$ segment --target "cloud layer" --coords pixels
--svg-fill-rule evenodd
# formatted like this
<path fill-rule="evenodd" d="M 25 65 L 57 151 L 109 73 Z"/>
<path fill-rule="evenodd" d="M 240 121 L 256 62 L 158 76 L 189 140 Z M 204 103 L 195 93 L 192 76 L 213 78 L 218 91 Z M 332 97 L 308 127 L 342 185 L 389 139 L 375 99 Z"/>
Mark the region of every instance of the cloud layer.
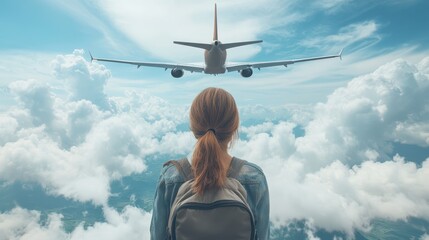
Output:
<path fill-rule="evenodd" d="M 17 207 L 6 213 L 0 214 L 0 239 L 13 239 L 28 240 L 32 239 L 41 240 L 56 240 L 60 239 L 77 240 L 105 239 L 109 240 L 122 239 L 128 239 L 133 240 L 150 238 L 149 231 L 151 215 L 142 211 L 142 210 L 134 207 L 128 206 L 120 213 L 107 207 L 103 210 L 106 218 L 106 222 L 100 223 L 96 223 L 92 226 L 85 229 L 83 225 L 79 225 L 70 234 L 64 231 L 61 214 L 51 213 L 48 217 L 45 223 L 41 223 L 40 212 L 27 210 Z"/>
<path fill-rule="evenodd" d="M 0 114 L 0 122 L 4 123 L 0 129 L 0 179 L 6 181 L 38 182 L 52 194 L 61 195 L 79 201 L 90 201 L 100 205 L 105 205 L 110 194 L 109 184 L 112 180 L 116 180 L 133 173 L 139 173 L 147 169 L 143 158 L 150 154 L 174 151 L 182 155 L 185 150 L 176 148 L 182 146 L 188 152 L 193 140 L 189 133 L 167 134 L 162 138 L 165 133 L 174 131 L 177 124 L 183 121 L 183 115 L 175 113 L 176 109 L 168 109 L 168 103 L 155 97 L 146 97 L 132 92 L 126 98 L 107 104 L 110 100 L 105 96 L 103 89 L 110 75 L 104 67 L 95 63 L 89 63 L 83 59 L 81 50 L 70 55 L 58 56 L 52 64 L 59 81 L 65 81 L 71 98 L 64 100 L 56 97 L 49 86 L 41 81 L 31 80 L 14 82 L 8 87 L 15 95 L 21 106 L 11 108 L 8 112 Z M 81 93 L 80 90 L 88 86 L 90 80 L 90 88 Z M 174 148 L 164 147 L 164 143 L 176 147 Z"/>
<path fill-rule="evenodd" d="M 238 142 L 235 153 L 260 164 L 267 173 L 270 186 L 272 209 L 272 220 L 279 224 L 283 224 L 294 219 L 311 219 L 315 225 L 329 231 L 338 230 L 353 234 L 354 229 L 368 229 L 373 218 L 384 218 L 392 220 L 405 219 L 412 216 L 429 220 L 429 191 L 425 186 L 429 172 L 429 160 L 424 161 L 421 167 L 397 154 L 392 160 L 389 155 L 395 154 L 390 143 L 395 142 L 419 145 L 423 147 L 429 147 L 428 137 L 429 101 L 426 96 L 429 91 L 429 76 L 427 72 L 427 62 L 429 58 L 425 58 L 417 66 L 411 65 L 403 60 L 398 60 L 385 64 L 372 73 L 354 79 L 348 83 L 346 87 L 340 88 L 329 96 L 327 102 L 318 104 L 314 111 L 314 117 L 305 128 L 305 137 L 295 138 L 293 132 L 294 125 L 287 122 L 276 124 L 263 124 L 244 129 L 250 140 Z"/>
<path fill-rule="evenodd" d="M 241 129 L 241 138 L 234 146 L 231 153 L 261 165 L 269 180 L 271 203 L 271 219 L 276 226 L 284 226 L 295 220 L 307 220 L 312 223 L 307 234 L 312 235 L 311 228 L 345 232 L 351 236 L 355 229 L 368 230 L 372 219 L 379 218 L 394 220 L 415 217 L 429 220 L 429 190 L 425 186 L 429 172 L 429 160 L 417 164 L 403 156 L 396 155 L 391 142 L 403 143 L 429 147 L 429 101 L 426 95 L 429 90 L 429 56 L 415 65 L 399 59 L 381 66 L 374 72 L 354 79 L 331 94 L 326 102 L 318 104 L 312 109 L 295 107 L 290 109 L 272 109 L 263 106 L 243 107 L 241 112 L 247 123 Z M 127 207 L 119 214 L 107 205 L 111 181 L 148 170 L 144 159 L 153 154 L 186 155 L 191 151 L 195 141 L 191 133 L 183 127 L 187 124 L 187 107 L 172 105 L 160 98 L 143 93 L 129 92 L 123 97 L 110 97 L 105 94 L 104 89 L 111 74 L 101 65 L 85 61 L 80 50 L 72 54 L 59 56 L 52 63 L 57 81 L 64 82 L 70 96 L 66 99 L 59 98 L 49 84 L 36 80 L 16 81 L 8 86 L 19 104 L 0 114 L 0 181 L 38 182 L 50 194 L 102 206 L 106 220 L 86 229 L 80 226 L 68 234 L 63 230 L 61 214 L 50 214 L 46 224 L 41 223 L 40 212 L 17 208 L 0 214 L 0 238 L 27 237 L 50 239 L 92 239 L 102 237 L 116 239 L 128 235 L 130 240 L 148 232 L 150 214 L 134 207 Z M 305 136 L 296 136 L 296 127 L 305 128 Z"/>

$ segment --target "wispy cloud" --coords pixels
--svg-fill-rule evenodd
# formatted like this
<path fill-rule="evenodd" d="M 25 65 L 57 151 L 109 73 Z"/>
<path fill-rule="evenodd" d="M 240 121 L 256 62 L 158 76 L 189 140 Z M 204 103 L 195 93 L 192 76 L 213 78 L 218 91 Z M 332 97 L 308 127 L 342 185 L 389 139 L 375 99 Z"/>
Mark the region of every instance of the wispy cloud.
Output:
<path fill-rule="evenodd" d="M 347 47 L 350 52 L 352 49 L 368 47 L 376 43 L 381 40 L 381 36 L 378 32 L 380 25 L 376 21 L 372 20 L 363 22 L 351 24 L 341 28 L 337 34 L 330 35 L 323 37 L 318 37 L 305 39 L 299 43 L 301 45 L 307 47 L 328 48 L 332 48 L 332 46 L 339 47 Z"/>
<path fill-rule="evenodd" d="M 315 1 L 313 4 L 313 6 L 317 9 L 325 10 L 328 13 L 334 13 L 342 9 L 343 6 L 353 1 L 351 0 L 322 0 L 320 1 Z"/>
<path fill-rule="evenodd" d="M 171 43 L 176 40 L 203 42 L 208 42 L 212 41 L 214 6 L 213 2 L 199 2 L 183 1 L 179 3 L 171 0 L 161 2 L 153 0 L 143 2 L 134 0 L 127 0 L 120 3 L 108 0 L 110 1 L 95 1 L 100 10 L 106 15 L 116 28 L 152 56 L 173 61 L 202 61 L 202 56 L 199 50 L 175 46 Z M 250 3 L 241 0 L 218 3 L 219 38 L 225 42 L 251 40 L 258 39 L 262 34 L 288 22 L 296 21 L 297 14 L 288 14 L 290 10 L 289 5 L 280 0 L 267 0 Z M 234 51 L 234 58 L 245 59 L 256 54 L 261 50 L 258 46 L 248 46 Z"/>
<path fill-rule="evenodd" d="M 103 44 L 106 44 L 115 49 L 124 51 L 125 47 L 121 43 L 119 39 L 115 34 L 113 30 L 109 25 L 109 22 L 106 21 L 99 12 L 96 11 L 96 6 L 90 1 L 75 1 L 71 2 L 63 1 L 47 0 L 43 0 L 54 6 L 74 17 L 78 21 L 85 25 L 89 26 L 100 33 L 103 37 L 102 39 L 104 40 Z"/>
<path fill-rule="evenodd" d="M 55 54 L 48 53 L 40 51 L 9 50 L 0 51 L 0 86 L 6 86 L 10 83 L 14 81 L 21 80 L 25 80 L 31 78 L 43 78 L 47 80 L 51 80 L 50 75 L 52 69 L 50 67 L 50 63 L 55 56 Z"/>

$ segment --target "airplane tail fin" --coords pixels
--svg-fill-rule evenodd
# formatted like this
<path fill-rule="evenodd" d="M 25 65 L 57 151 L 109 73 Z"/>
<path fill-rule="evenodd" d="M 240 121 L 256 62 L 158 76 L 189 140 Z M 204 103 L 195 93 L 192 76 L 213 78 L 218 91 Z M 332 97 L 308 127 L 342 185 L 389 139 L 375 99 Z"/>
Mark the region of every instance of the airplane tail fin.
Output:
<path fill-rule="evenodd" d="M 212 44 L 199 43 L 189 42 L 174 41 L 175 44 L 178 44 L 192 47 L 201 48 L 206 50 L 210 50 L 212 48 Z M 220 45 L 221 48 L 225 50 L 226 49 L 242 46 L 252 44 L 263 42 L 260 40 L 257 41 L 252 41 L 240 42 L 228 43 Z M 218 41 L 218 36 L 217 17 L 217 6 L 215 2 L 214 26 L 213 39 L 213 41 Z"/>
<path fill-rule="evenodd" d="M 214 26 L 213 41 L 219 40 L 218 39 L 218 35 L 217 20 L 217 6 L 215 2 L 215 9 L 214 22 Z"/>

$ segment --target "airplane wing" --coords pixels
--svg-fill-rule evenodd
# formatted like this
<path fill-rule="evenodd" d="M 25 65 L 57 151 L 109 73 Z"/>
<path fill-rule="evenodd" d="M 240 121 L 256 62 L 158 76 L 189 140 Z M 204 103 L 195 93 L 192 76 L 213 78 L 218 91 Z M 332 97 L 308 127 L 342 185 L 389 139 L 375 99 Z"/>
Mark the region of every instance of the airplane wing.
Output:
<path fill-rule="evenodd" d="M 165 70 L 170 69 L 180 69 L 185 70 L 191 72 L 203 72 L 204 68 L 203 67 L 190 64 L 183 64 L 167 63 L 147 62 L 128 61 L 124 60 L 109 59 L 101 58 L 94 58 L 90 52 L 91 61 L 95 60 L 98 61 L 103 61 L 108 62 L 121 63 L 135 65 L 138 67 L 136 68 L 142 67 L 140 66 L 151 67 L 164 68 Z"/>
<path fill-rule="evenodd" d="M 240 71 L 244 69 L 251 68 L 257 68 L 257 69 L 269 67 L 280 66 L 285 66 L 296 63 L 302 62 L 319 60 L 333 58 L 339 57 L 341 60 L 342 56 L 342 51 L 344 50 L 341 50 L 338 55 L 332 55 L 317 57 L 299 59 L 289 60 L 272 61 L 264 62 L 247 63 L 239 64 L 233 64 L 226 66 L 228 72 L 236 71 Z"/>

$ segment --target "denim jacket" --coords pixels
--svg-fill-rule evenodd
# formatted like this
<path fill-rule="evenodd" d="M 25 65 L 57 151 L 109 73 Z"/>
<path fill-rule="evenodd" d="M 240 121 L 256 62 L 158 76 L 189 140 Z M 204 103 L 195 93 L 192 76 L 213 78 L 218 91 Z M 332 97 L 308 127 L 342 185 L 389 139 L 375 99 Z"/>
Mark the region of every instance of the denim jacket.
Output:
<path fill-rule="evenodd" d="M 247 192 L 247 201 L 254 215 L 258 240 L 264 240 L 269 239 L 269 195 L 267 183 L 265 176 L 260 167 L 255 164 L 246 161 L 236 178 L 243 186 Z M 152 220 L 150 228 L 151 236 L 151 240 L 163 240 L 167 239 L 167 228 L 170 209 L 174 201 L 179 188 L 185 180 L 181 174 L 179 173 L 174 165 L 171 164 L 164 167 L 161 172 L 156 191 L 153 206 Z"/>

